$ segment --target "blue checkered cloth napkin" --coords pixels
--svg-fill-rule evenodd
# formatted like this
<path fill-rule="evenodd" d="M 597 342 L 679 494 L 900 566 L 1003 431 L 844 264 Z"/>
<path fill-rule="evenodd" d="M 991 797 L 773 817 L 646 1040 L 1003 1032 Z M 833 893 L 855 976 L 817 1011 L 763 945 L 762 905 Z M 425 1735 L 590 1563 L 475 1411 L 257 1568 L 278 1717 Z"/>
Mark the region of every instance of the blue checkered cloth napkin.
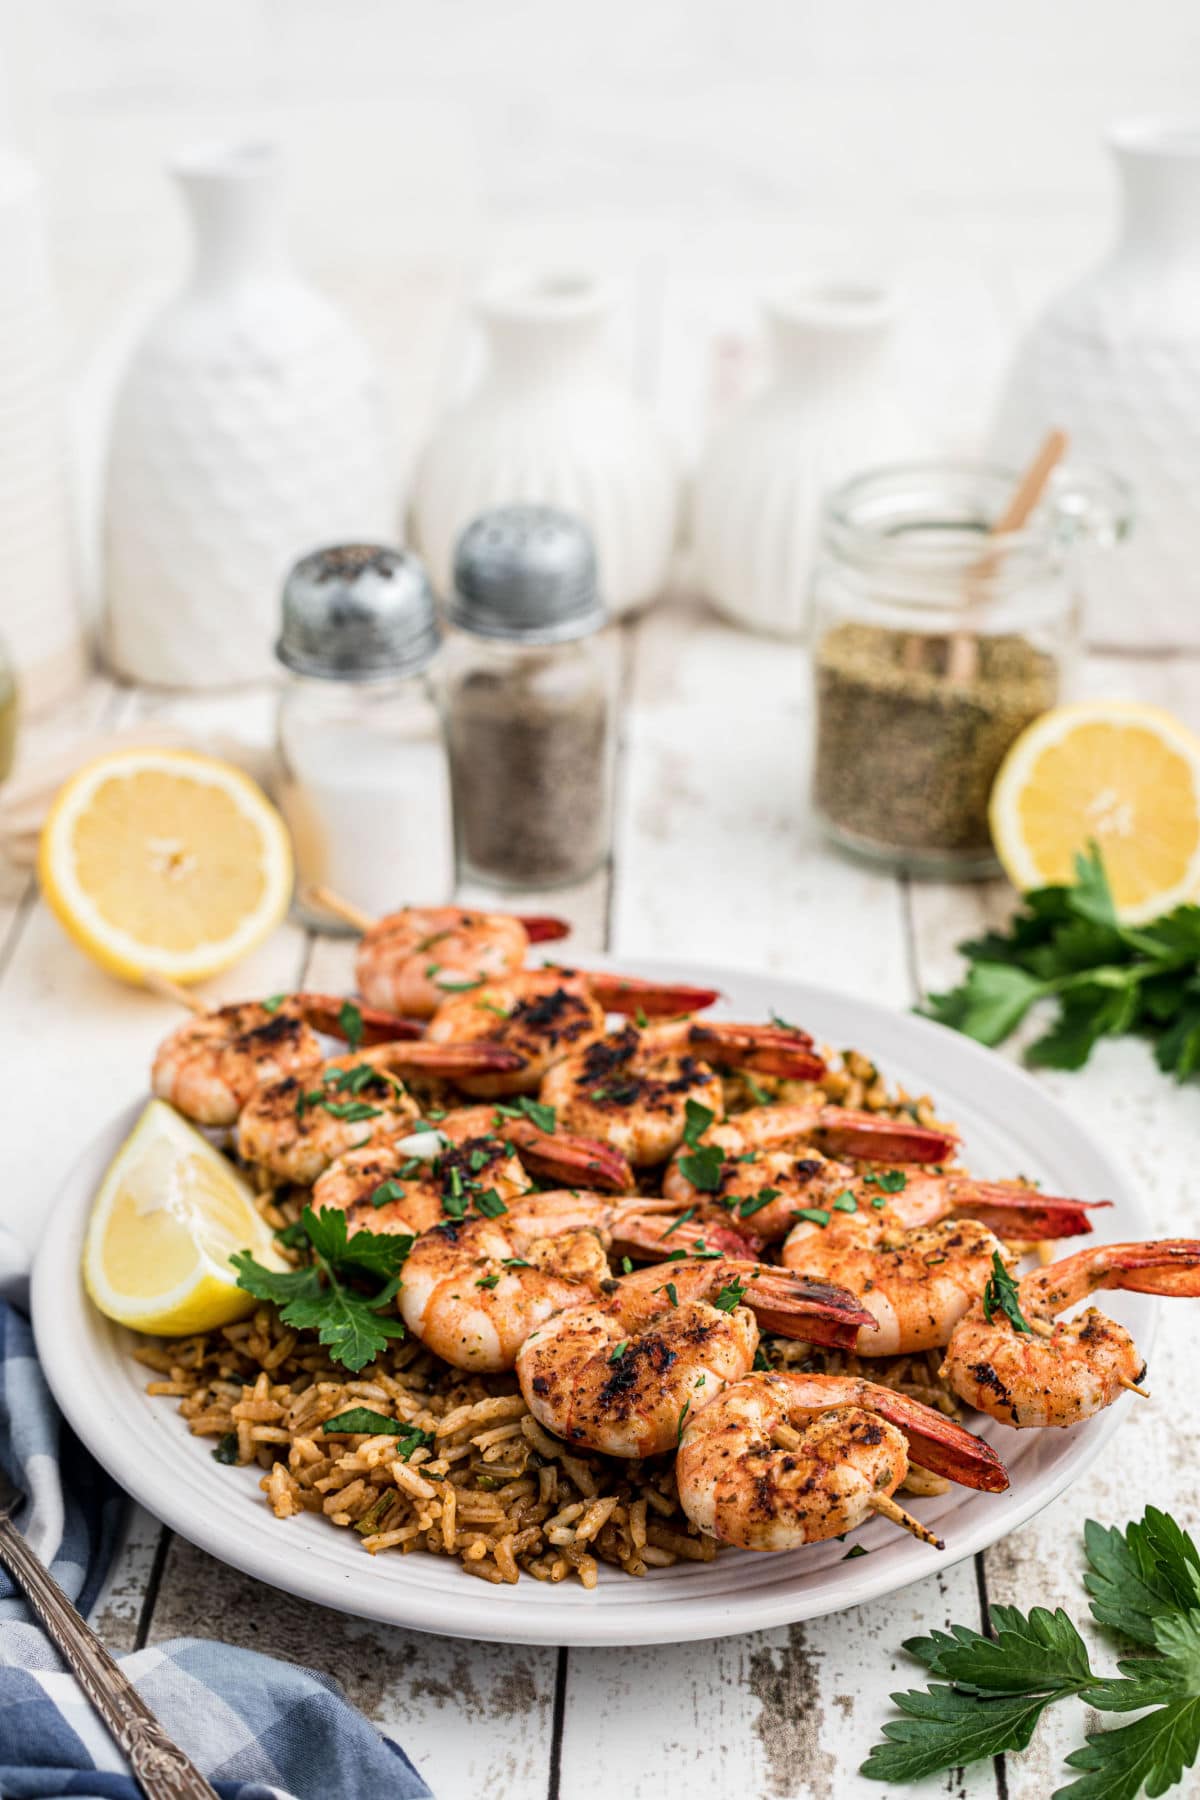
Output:
<path fill-rule="evenodd" d="M 294 1665 L 216 1642 L 177 1638 L 122 1658 L 123 1668 L 162 1723 L 226 1800 L 268 1800 L 273 1797 L 320 1800 L 427 1800 L 430 1792 L 398 1746 L 379 1734 L 346 1700 L 334 1681 Z M 85 1614 L 96 1598 L 116 1543 L 123 1499 L 63 1424 L 41 1374 L 25 1309 L 23 1257 L 15 1240 L 0 1231 L 0 1461 L 31 1499 L 19 1518 L 29 1543 L 79 1610 Z M 0 1567 L 0 1795 L 15 1800 L 65 1795 L 140 1800 L 138 1789 L 119 1751 Z"/>

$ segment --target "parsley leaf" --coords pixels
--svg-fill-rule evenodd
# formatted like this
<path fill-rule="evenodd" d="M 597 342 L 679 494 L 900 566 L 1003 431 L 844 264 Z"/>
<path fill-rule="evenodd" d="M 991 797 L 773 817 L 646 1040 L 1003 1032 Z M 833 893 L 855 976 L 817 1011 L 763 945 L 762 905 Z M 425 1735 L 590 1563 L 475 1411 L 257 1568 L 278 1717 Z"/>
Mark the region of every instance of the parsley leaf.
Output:
<path fill-rule="evenodd" d="M 350 1048 L 351 1052 L 357 1052 L 363 1040 L 364 1026 L 361 1010 L 351 1000 L 346 1000 L 339 1009 L 338 1022 L 342 1035 Z"/>
<path fill-rule="evenodd" d="M 497 1130 L 502 1130 L 503 1119 L 528 1119 L 543 1132 L 552 1133 L 556 1130 L 556 1111 L 554 1107 L 536 1101 L 527 1096 L 521 1095 L 511 1104 L 496 1103 L 494 1125 Z"/>
<path fill-rule="evenodd" d="M 1020 1309 L 1018 1284 L 1010 1274 L 998 1252 L 992 1252 L 992 1273 L 985 1286 L 982 1297 L 982 1306 L 986 1320 L 990 1324 L 996 1311 L 1002 1313 L 1018 1333 L 1031 1335 L 1031 1327 Z"/>
<path fill-rule="evenodd" d="M 345 1214 L 331 1209 L 316 1213 L 308 1206 L 300 1219 L 315 1260 L 304 1268 L 284 1272 L 265 1268 L 247 1251 L 237 1252 L 229 1259 L 237 1272 L 237 1285 L 254 1296 L 278 1306 L 282 1321 L 299 1329 L 314 1329 L 334 1360 L 356 1372 L 379 1355 L 390 1339 L 403 1336 L 406 1331 L 398 1316 L 385 1314 L 398 1291 L 400 1270 L 414 1241 L 411 1235 L 358 1232 L 349 1237 Z M 385 1285 L 370 1296 L 348 1285 L 348 1278 L 367 1275 L 380 1277 Z"/>
<path fill-rule="evenodd" d="M 685 1103 L 685 1122 L 682 1141 L 691 1148 L 697 1148 L 704 1133 L 714 1121 L 716 1115 L 712 1110 L 689 1097 Z"/>
<path fill-rule="evenodd" d="M 687 1155 L 680 1158 L 678 1166 L 686 1179 L 699 1191 L 714 1193 L 719 1190 L 725 1160 L 723 1151 L 717 1145 L 702 1145 Z"/>
<path fill-rule="evenodd" d="M 1088 1521 L 1085 1526 L 1085 1544 L 1089 1570 L 1083 1579 L 1096 1620 L 1147 1646 L 1155 1644 L 1155 1624 L 1158 1619 L 1200 1606 L 1200 1550 L 1168 1514 L 1148 1505 L 1142 1520 L 1129 1523 L 1124 1532 Z"/>
<path fill-rule="evenodd" d="M 397 1453 L 404 1460 L 408 1460 L 418 1447 L 433 1447 L 436 1441 L 433 1434 L 404 1421 L 400 1421 L 364 1406 L 355 1406 L 324 1422 L 321 1428 L 324 1433 L 392 1435 L 398 1438 Z"/>
<path fill-rule="evenodd" d="M 1117 918 L 1098 846 L 1076 857 L 1074 882 L 1030 892 L 1006 931 L 994 931 L 959 945 L 970 966 L 958 988 L 926 997 L 925 1015 L 994 1046 L 1010 1036 L 1038 1000 L 1054 1001 L 1059 1011 L 1048 1029 L 1029 1046 L 1027 1060 L 1041 1066 L 1072 1070 L 1082 1067 L 1102 1038 L 1134 1033 L 1152 1038 L 1159 1067 L 1181 1081 L 1200 1070 L 1200 905 L 1187 903 L 1143 926 L 1122 926 Z"/>

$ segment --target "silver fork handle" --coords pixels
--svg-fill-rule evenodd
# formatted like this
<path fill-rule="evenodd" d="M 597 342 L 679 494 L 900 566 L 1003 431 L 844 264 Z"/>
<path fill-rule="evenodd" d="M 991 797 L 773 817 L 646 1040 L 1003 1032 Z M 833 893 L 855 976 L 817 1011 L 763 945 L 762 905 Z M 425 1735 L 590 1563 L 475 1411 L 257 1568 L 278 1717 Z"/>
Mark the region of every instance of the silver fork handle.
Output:
<path fill-rule="evenodd" d="M 0 1520 L 0 1561 L 15 1578 L 38 1618 L 72 1670 L 82 1690 L 129 1761 L 139 1785 L 148 1800 L 218 1800 L 216 1792 L 179 1747 L 167 1735 L 148 1706 L 9 1520 Z"/>

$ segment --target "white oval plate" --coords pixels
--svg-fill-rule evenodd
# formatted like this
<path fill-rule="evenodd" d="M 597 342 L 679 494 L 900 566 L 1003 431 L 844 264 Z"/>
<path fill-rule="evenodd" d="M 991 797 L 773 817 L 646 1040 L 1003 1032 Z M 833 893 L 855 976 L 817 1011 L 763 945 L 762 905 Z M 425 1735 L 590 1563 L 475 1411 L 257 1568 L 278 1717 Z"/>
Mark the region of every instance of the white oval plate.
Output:
<path fill-rule="evenodd" d="M 455 1560 L 422 1554 L 366 1556 L 354 1535 L 309 1514 L 277 1522 L 258 1490 L 259 1471 L 218 1466 L 210 1442 L 187 1433 L 172 1401 L 145 1395 L 146 1370 L 130 1358 L 131 1335 L 102 1317 L 85 1297 L 79 1270 L 87 1216 L 102 1174 L 144 1103 L 138 1102 L 114 1121 L 85 1151 L 61 1191 L 34 1265 L 33 1317 L 39 1353 L 52 1391 L 77 1434 L 122 1487 L 171 1528 L 218 1558 L 285 1591 L 356 1615 L 440 1634 L 505 1642 L 599 1646 L 706 1638 L 808 1619 L 871 1600 L 974 1554 L 1028 1520 L 1090 1466 L 1121 1421 L 1130 1396 L 1071 1432 L 1018 1432 L 986 1419 L 978 1427 L 1006 1461 L 1013 1485 L 1002 1497 L 958 1489 L 912 1506 L 947 1542 L 940 1555 L 878 1519 L 855 1536 L 871 1554 L 846 1561 L 847 1545 L 832 1542 L 772 1556 L 725 1550 L 710 1564 L 679 1564 L 637 1580 L 603 1567 L 596 1591 L 523 1579 L 514 1587 L 486 1585 L 466 1575 Z M 1034 1176 L 1048 1191 L 1116 1202 L 1095 1217 L 1098 1242 L 1150 1236 L 1146 1210 L 1104 1150 L 1028 1076 L 973 1042 L 922 1019 L 779 976 L 647 962 L 635 972 L 694 983 L 721 983 L 724 1016 L 757 1019 L 776 1011 L 834 1046 L 855 1046 L 877 1058 L 889 1079 L 934 1096 L 942 1114 L 959 1122 L 968 1165 L 978 1174 Z M 1107 1295 L 1106 1306 L 1150 1349 L 1156 1303 L 1141 1294 Z"/>

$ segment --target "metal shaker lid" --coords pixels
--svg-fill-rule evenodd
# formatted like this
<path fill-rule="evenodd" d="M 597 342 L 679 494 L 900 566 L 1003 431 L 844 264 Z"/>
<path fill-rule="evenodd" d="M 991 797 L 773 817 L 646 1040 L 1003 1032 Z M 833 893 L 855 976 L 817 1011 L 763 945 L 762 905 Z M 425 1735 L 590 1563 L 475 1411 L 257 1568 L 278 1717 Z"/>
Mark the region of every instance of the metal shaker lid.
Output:
<path fill-rule="evenodd" d="M 422 562 L 409 552 L 370 543 L 328 546 L 302 557 L 289 572 L 283 590 L 281 631 L 275 655 L 286 667 L 301 675 L 324 679 L 368 682 L 416 673 L 428 665 L 440 646 L 440 634 L 432 588 Z"/>
<path fill-rule="evenodd" d="M 591 535 L 581 520 L 549 506 L 512 504 L 480 514 L 463 532 L 456 547 L 453 590 L 446 609 L 452 623 L 465 631 L 493 638 L 544 644 L 568 641 L 594 632 L 604 625 L 607 615 L 599 592 L 596 557 Z"/>

